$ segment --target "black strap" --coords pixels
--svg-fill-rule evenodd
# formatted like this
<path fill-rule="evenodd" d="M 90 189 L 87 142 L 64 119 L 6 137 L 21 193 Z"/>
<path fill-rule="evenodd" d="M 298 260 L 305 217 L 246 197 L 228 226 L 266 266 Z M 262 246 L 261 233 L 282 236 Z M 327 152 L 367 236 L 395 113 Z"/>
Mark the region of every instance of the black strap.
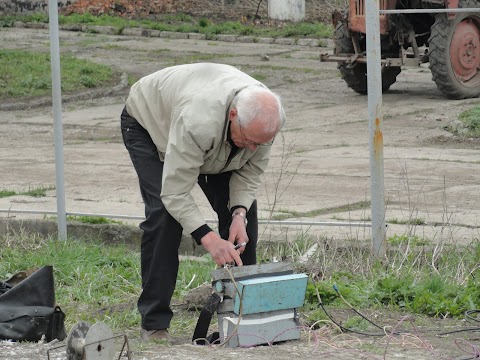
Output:
<path fill-rule="evenodd" d="M 58 305 L 56 306 L 50 318 L 46 334 L 46 338 L 48 342 L 52 341 L 53 339 L 57 339 L 61 341 L 67 337 L 64 323 L 65 319 L 65 314 Z"/>
<path fill-rule="evenodd" d="M 213 315 L 216 311 L 221 301 L 221 297 L 216 293 L 212 293 L 206 304 L 202 310 L 199 317 L 192 339 L 192 343 L 199 345 L 205 345 L 206 343 L 208 329 L 210 325 Z"/>

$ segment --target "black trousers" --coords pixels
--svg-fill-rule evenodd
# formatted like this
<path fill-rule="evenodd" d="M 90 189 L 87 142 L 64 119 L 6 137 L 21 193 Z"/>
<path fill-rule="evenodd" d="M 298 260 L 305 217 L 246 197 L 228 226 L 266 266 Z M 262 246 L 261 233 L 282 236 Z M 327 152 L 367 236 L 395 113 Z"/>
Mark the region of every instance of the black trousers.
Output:
<path fill-rule="evenodd" d="M 160 159 L 156 147 L 147 131 L 133 118 L 124 110 L 121 115 L 121 127 L 123 139 L 137 174 L 141 193 L 145 206 L 145 220 L 139 225 L 143 231 L 141 247 L 141 260 L 142 292 L 138 301 L 138 308 L 142 318 L 142 328 L 149 330 L 169 328 L 173 314 L 169 304 L 174 292 L 179 265 L 178 252 L 182 235 L 182 227 L 166 210 L 160 198 L 163 168 L 163 163 Z M 228 239 L 229 228 L 231 223 L 231 214 L 228 207 L 229 195 L 229 181 L 231 173 L 228 172 L 214 175 L 200 175 L 198 179 L 199 184 L 219 218 L 219 234 L 224 239 Z M 249 242 L 241 257 L 244 265 L 251 265 L 256 263 L 256 246 L 258 235 L 257 205 L 255 200 L 247 214 L 248 224 L 247 231 Z"/>

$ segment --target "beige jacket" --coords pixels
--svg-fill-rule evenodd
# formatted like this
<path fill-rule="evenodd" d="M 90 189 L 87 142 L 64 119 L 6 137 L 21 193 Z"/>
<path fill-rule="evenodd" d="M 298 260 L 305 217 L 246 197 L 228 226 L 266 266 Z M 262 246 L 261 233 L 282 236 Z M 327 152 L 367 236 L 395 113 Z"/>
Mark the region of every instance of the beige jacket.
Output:
<path fill-rule="evenodd" d="M 133 85 L 126 103 L 127 112 L 138 121 L 149 133 L 158 150 L 161 159 L 164 163 L 161 198 L 167 210 L 182 226 L 188 234 L 206 223 L 191 194 L 200 174 L 215 174 L 229 171 L 233 172 L 230 181 L 230 207 L 240 205 L 249 209 L 255 198 L 255 193 L 260 183 L 260 177 L 267 165 L 270 152 L 270 146 L 259 146 L 255 152 L 241 148 L 232 160 L 226 163 L 232 148 L 227 140 L 228 120 L 228 108 L 236 93 L 248 86 L 254 84 L 264 86 L 256 80 L 232 66 L 207 63 L 183 65 L 166 68 L 143 78 Z"/>

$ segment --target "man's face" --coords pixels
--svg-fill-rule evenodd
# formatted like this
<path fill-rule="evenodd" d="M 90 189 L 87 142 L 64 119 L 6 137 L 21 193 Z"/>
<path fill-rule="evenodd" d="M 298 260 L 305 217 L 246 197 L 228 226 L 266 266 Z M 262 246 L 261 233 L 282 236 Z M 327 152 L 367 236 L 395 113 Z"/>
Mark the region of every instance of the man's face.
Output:
<path fill-rule="evenodd" d="M 232 141 L 240 148 L 248 148 L 249 150 L 254 151 L 260 146 L 269 146 L 273 143 L 274 137 L 270 134 L 265 133 L 265 130 L 260 121 L 252 120 L 247 126 L 243 126 L 239 120 L 238 114 L 235 108 L 230 110 L 229 114 L 229 118 L 231 122 L 230 129 Z"/>

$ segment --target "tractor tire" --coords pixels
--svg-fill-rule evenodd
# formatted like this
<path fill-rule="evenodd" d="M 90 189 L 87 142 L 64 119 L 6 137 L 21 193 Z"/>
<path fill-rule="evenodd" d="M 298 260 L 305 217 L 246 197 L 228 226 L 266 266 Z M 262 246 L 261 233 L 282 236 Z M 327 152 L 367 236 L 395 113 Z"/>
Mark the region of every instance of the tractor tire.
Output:
<path fill-rule="evenodd" d="M 438 14 L 434 23 L 431 28 L 431 34 L 429 40 L 429 58 L 432 77 L 436 84 L 438 89 L 449 98 L 454 99 L 460 99 L 476 97 L 480 96 L 480 13 L 456 13 L 456 18 L 449 21 L 446 14 Z M 476 8 L 480 7 L 480 1 L 470 0 L 460 0 L 459 7 L 464 8 Z"/>
<path fill-rule="evenodd" d="M 347 84 L 351 88 L 356 92 L 365 96 L 368 93 L 367 88 L 367 65 L 363 63 L 357 63 L 353 65 L 340 62 L 338 64 L 338 68 L 341 74 L 342 78 Z M 339 23 L 336 28 L 335 35 L 335 54 L 354 54 L 354 49 L 352 40 L 348 35 L 348 31 L 347 24 L 340 22 Z M 394 82 L 395 84 L 397 75 L 401 72 L 401 67 L 384 67 L 382 71 L 382 92 L 387 91 Z"/>

